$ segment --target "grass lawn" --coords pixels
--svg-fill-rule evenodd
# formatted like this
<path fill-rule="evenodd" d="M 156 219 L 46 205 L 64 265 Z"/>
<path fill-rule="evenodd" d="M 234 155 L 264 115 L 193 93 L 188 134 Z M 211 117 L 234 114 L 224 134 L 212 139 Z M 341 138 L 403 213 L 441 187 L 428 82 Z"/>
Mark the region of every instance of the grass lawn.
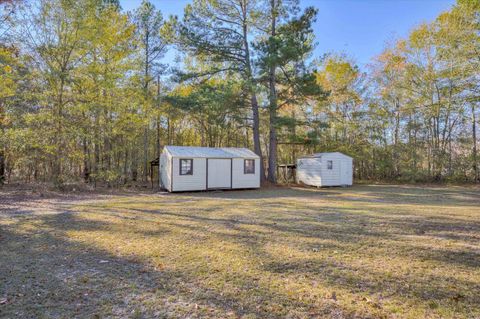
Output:
<path fill-rule="evenodd" d="M 76 196 L 25 194 L 0 189 L 0 318 L 102 318 L 106 317 L 167 318 L 480 318 L 480 188 L 471 187 L 360 186 L 349 188 L 312 189 L 298 188 L 273 188 L 262 190 L 172 194 L 127 193 L 106 195 L 84 194 Z"/>

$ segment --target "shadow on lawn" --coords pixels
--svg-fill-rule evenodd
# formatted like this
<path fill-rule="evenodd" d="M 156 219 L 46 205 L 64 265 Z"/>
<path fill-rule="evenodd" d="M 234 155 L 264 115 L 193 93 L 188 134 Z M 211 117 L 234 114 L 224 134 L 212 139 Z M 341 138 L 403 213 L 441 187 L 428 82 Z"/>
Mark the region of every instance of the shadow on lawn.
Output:
<path fill-rule="evenodd" d="M 158 215 L 164 217 L 171 217 L 165 224 L 181 228 L 187 228 L 192 231 L 203 232 L 208 228 L 208 232 L 230 240 L 255 236 L 252 231 L 245 231 L 244 226 L 260 226 L 287 238 L 296 237 L 324 240 L 334 240 L 340 244 L 358 243 L 363 241 L 370 244 L 374 242 L 379 243 L 383 240 L 389 240 L 404 251 L 404 257 L 408 258 L 414 253 L 422 258 L 474 268 L 480 267 L 480 253 L 472 249 L 465 248 L 464 250 L 422 248 L 418 246 L 409 246 L 408 240 L 422 240 L 422 236 L 433 237 L 441 239 L 449 238 L 450 234 L 456 239 L 472 245 L 478 244 L 478 239 L 472 235 L 459 235 L 465 232 L 472 234 L 480 234 L 480 221 L 472 221 L 468 222 L 446 217 L 431 217 L 427 216 L 419 217 L 400 217 L 384 215 L 372 215 L 366 214 L 359 208 L 340 208 L 326 206 L 324 212 L 316 210 L 300 210 L 290 217 L 269 216 L 267 212 L 257 212 L 257 214 L 265 213 L 261 221 L 254 217 L 247 219 L 243 216 L 234 215 L 221 218 L 208 216 L 208 214 L 176 213 L 163 211 L 129 208 L 130 211 Z M 212 224 L 224 229 L 235 229 L 239 234 L 232 234 L 218 231 L 211 229 Z M 174 221 L 183 220 L 196 222 L 198 226 L 186 225 Z M 269 231 L 257 235 L 269 236 Z M 412 235 L 416 239 L 409 239 Z M 219 206 L 219 210 L 225 208 Z"/>
<path fill-rule="evenodd" d="M 22 223 L 21 217 L 16 225 L 0 226 L 0 242 L 2 246 L 0 253 L 0 298 L 6 298 L 6 303 L 0 305 L 0 317 L 94 318 L 106 316 L 145 318 L 169 318 L 176 317 L 203 318 L 208 315 L 200 311 L 208 306 L 209 313 L 221 318 L 231 315 L 238 317 L 247 314 L 254 315 L 264 318 L 278 318 L 282 317 L 265 311 L 263 302 L 271 304 L 289 304 L 296 309 L 311 311 L 312 305 L 292 300 L 265 287 L 259 287 L 255 280 L 245 275 L 244 286 L 237 288 L 245 292 L 252 288 L 262 297 L 241 302 L 236 294 L 216 290 L 202 284 L 189 268 L 174 270 L 169 267 L 157 269 L 139 256 L 117 256 L 108 251 L 67 238 L 66 231 L 111 231 L 110 225 L 104 222 L 83 220 L 73 212 L 64 212 L 38 217 L 39 225 L 24 234 L 17 232 Z M 321 314 L 341 313 L 340 309 L 324 307 Z"/>
<path fill-rule="evenodd" d="M 321 208 L 309 209 L 304 208 L 293 212 L 281 212 L 277 215 L 269 211 L 270 204 L 261 205 L 262 209 L 254 214 L 238 216 L 234 215 L 219 218 L 210 216 L 210 212 L 219 211 L 239 205 L 234 203 L 211 207 L 207 210 L 197 209 L 183 213 L 175 213 L 164 210 L 154 210 L 131 208 L 124 208 L 143 214 L 147 213 L 169 219 L 165 223 L 173 226 L 199 232 L 206 231 L 227 241 L 247 242 L 254 242 L 258 240 L 258 236 L 269 236 L 268 232 L 255 234 L 250 231 L 245 231 L 244 227 L 253 226 L 259 226 L 277 233 L 286 238 L 297 237 L 308 238 L 322 240 L 333 240 L 341 245 L 362 242 L 367 244 L 380 243 L 384 240 L 389 240 L 391 245 L 397 248 L 405 259 L 412 258 L 435 261 L 447 264 L 474 269 L 480 266 L 480 254 L 472 249 L 424 248 L 410 243 L 432 237 L 440 239 L 453 238 L 475 246 L 477 240 L 473 234 L 480 233 L 480 221 L 467 221 L 446 216 L 405 216 L 401 210 L 400 215 L 383 213 L 370 214 L 361 208 L 342 208 L 325 206 Z M 197 225 L 187 225 L 176 222 L 181 220 L 190 221 Z M 473 283 L 457 283 L 461 286 L 469 285 L 473 288 L 478 289 Z M 216 229 L 232 229 L 238 232 L 234 234 Z M 243 207 L 249 211 L 248 204 Z M 420 296 L 429 294 L 415 293 Z M 261 215 L 261 222 L 257 217 Z M 271 256 L 265 259 L 270 260 Z"/>
<path fill-rule="evenodd" d="M 438 304 L 449 305 L 453 309 L 457 307 L 474 308 L 480 303 L 480 284 L 474 281 L 463 279 L 452 274 L 435 275 L 431 273 L 421 275 L 414 269 L 406 274 L 391 273 L 379 267 L 374 269 L 366 266 L 354 266 L 342 261 L 342 254 L 356 253 L 358 258 L 363 257 L 356 244 L 373 247 L 386 258 L 398 257 L 406 261 L 433 261 L 433 265 L 450 265 L 461 271 L 476 271 L 480 265 L 480 254 L 472 249 L 455 250 L 444 247 L 434 249 L 413 245 L 416 240 L 420 241 L 427 236 L 436 236 L 435 231 L 459 232 L 465 230 L 475 233 L 480 231 L 480 223 L 476 222 L 466 223 L 446 217 L 435 219 L 429 217 L 412 219 L 387 216 L 360 215 L 353 209 L 339 209 L 334 213 L 302 212 L 290 218 L 264 217 L 264 221 L 248 220 L 235 216 L 218 218 L 201 215 L 162 212 L 140 209 L 132 209 L 140 213 L 157 214 L 163 217 L 169 217 L 165 223 L 175 227 L 199 232 L 208 230 L 209 234 L 227 242 L 232 241 L 253 251 L 264 262 L 263 271 L 281 276 L 290 275 L 299 278 L 311 278 L 327 284 L 333 290 L 346 289 L 354 293 L 372 294 L 387 297 L 394 297 L 397 301 L 420 300 L 427 304 L 434 302 Z M 286 261 L 278 258 L 265 250 L 264 245 L 272 237 L 291 240 L 290 244 L 301 250 L 311 251 L 316 250 L 341 251 L 335 260 L 323 259 L 309 258 L 298 261 Z M 320 244 L 297 244 L 294 238 L 318 239 Z M 250 231 L 244 227 L 260 226 L 267 231 Z M 390 256 L 388 248 L 382 247 L 386 241 L 394 254 Z M 193 221 L 194 225 L 177 222 L 182 220 Z M 473 246 L 476 242 L 470 238 L 470 242 Z M 324 243 L 329 240 L 335 243 Z M 388 226 L 388 231 L 383 230 Z"/>
<path fill-rule="evenodd" d="M 17 223 L 0 226 L 0 297 L 8 298 L 7 304 L 0 305 L 0 317 L 93 317 L 97 315 L 123 317 L 226 317 L 229 312 L 238 317 L 249 314 L 264 318 L 284 318 L 292 308 L 299 315 L 314 317 L 362 317 L 388 315 L 380 309 L 355 315 L 327 297 L 302 300 L 260 283 L 258 279 L 246 273 L 215 271 L 215 264 L 202 275 L 198 275 L 195 262 L 203 254 L 199 251 L 191 264 L 173 265 L 157 268 L 150 255 L 116 255 L 109 251 L 69 238 L 67 233 L 73 231 L 112 234 L 124 239 L 134 235 L 143 235 L 146 244 L 178 230 L 184 242 L 177 245 L 202 247 L 208 243 L 205 238 L 218 242 L 233 243 L 261 262 L 258 266 L 263 273 L 278 279 L 288 277 L 310 287 L 312 281 L 318 281 L 334 291 L 342 289 L 358 295 L 358 304 L 362 303 L 361 295 L 381 294 L 401 303 L 410 300 L 441 303 L 453 307 L 470 308 L 478 313 L 480 285 L 476 282 L 462 279 L 455 274 L 419 276 L 414 269 L 408 274 L 389 273 L 380 267 L 355 266 L 341 258 L 351 253 L 361 258 L 361 247 L 370 247 L 390 258 L 388 250 L 381 245 L 386 242 L 405 260 L 416 260 L 420 258 L 452 266 L 463 271 L 475 271 L 480 265 L 479 254 L 472 249 L 450 250 L 445 247 L 430 250 L 413 244 L 429 236 L 441 238 L 447 234 L 480 232 L 480 221 L 469 222 L 445 216 L 409 216 L 366 211 L 358 207 L 341 208 L 327 205 L 318 207 L 287 205 L 288 211 L 275 212 L 284 204 L 276 202 L 255 203 L 261 208 L 253 212 L 247 202 L 242 208 L 249 213 L 241 214 L 233 210 L 220 216 L 214 215 L 239 206 L 241 202 L 231 201 L 205 207 L 201 205 L 187 207 L 184 202 L 173 202 L 184 208 L 173 213 L 161 205 L 159 209 L 145 209 L 123 205 L 105 207 L 93 204 L 83 204 L 88 210 L 130 223 L 127 231 L 109 222 L 83 218 L 81 213 L 70 211 L 65 206 L 62 213 L 35 216 L 36 226 L 23 233 L 19 232 L 21 226 L 32 221 L 32 215 L 15 215 Z M 309 258 L 291 261 L 275 255 L 265 247 L 269 243 L 288 244 L 296 250 L 310 252 Z M 225 285 L 234 285 L 229 291 L 207 285 L 209 277 L 225 278 Z M 315 256 L 314 248 L 341 253 L 335 257 L 319 258 Z M 189 194 L 188 196 L 208 200 L 220 194 Z M 464 235 L 459 239 L 467 244 L 476 245 L 475 238 Z M 271 311 L 268 305 L 287 305 L 288 309 Z M 142 229 L 141 223 L 154 223 L 155 231 Z M 235 282 L 227 282 L 230 275 L 236 277 Z M 213 312 L 202 313 L 205 308 Z M 295 189 L 287 194 L 296 194 Z"/>
<path fill-rule="evenodd" d="M 234 216 L 230 219 L 190 215 L 161 213 L 178 219 L 186 219 L 194 221 L 201 225 L 200 229 L 207 225 L 217 225 L 219 229 L 232 228 L 236 233 L 217 231 L 209 228 L 209 232 L 224 241 L 232 241 L 247 247 L 264 261 L 263 268 L 264 272 L 276 274 L 281 277 L 290 275 L 301 280 L 309 278 L 325 283 L 333 290 L 346 289 L 353 293 L 382 296 L 381 298 L 393 297 L 398 301 L 419 300 L 428 305 L 437 304 L 449 305 L 452 309 L 461 308 L 479 312 L 480 298 L 480 283 L 473 280 L 463 279 L 454 273 L 435 275 L 435 271 L 419 274 L 415 268 L 405 274 L 401 274 L 367 266 L 354 266 L 342 261 L 342 254 L 356 253 L 358 259 L 363 257 L 357 244 L 373 247 L 387 259 L 399 257 L 406 262 L 411 261 L 432 261 L 431 265 L 445 266 L 464 272 L 477 271 L 480 266 L 480 253 L 472 248 L 457 249 L 423 247 L 412 244 L 417 240 L 421 241 L 426 236 L 437 236 L 434 231 L 446 231 L 454 233 L 466 230 L 473 233 L 480 233 L 480 222 L 462 223 L 450 218 L 418 218 L 414 220 L 392 217 L 362 216 L 348 209 L 343 209 L 338 212 L 315 215 L 313 219 L 303 212 L 300 217 L 284 218 L 266 217 L 264 222 L 241 220 Z M 264 249 L 264 245 L 272 237 L 291 240 L 290 244 L 303 251 L 327 250 L 333 253 L 340 252 L 335 258 L 315 258 L 315 252 L 307 259 L 288 261 L 271 254 Z M 294 238 L 318 239 L 320 244 L 297 244 Z M 246 230 L 243 226 L 260 226 L 274 232 L 274 237 L 269 231 L 263 232 Z M 196 226 L 171 223 L 176 227 L 192 229 Z M 464 242 L 472 245 L 479 244 L 472 237 Z M 385 223 L 389 224 L 389 232 L 383 231 Z M 390 249 L 382 247 L 387 240 Z M 152 211 L 139 210 L 145 213 L 152 213 Z M 417 239 L 405 238 L 412 235 Z M 339 229 L 338 224 L 345 225 Z M 368 224 L 370 228 L 361 225 Z"/>
<path fill-rule="evenodd" d="M 386 185 L 355 185 L 347 188 L 335 187 L 323 188 L 319 189 L 311 187 L 275 187 L 256 190 L 234 190 L 185 193 L 178 193 L 178 195 L 190 196 L 194 198 L 219 199 L 239 199 L 248 200 L 289 198 L 298 199 L 336 199 L 349 202 L 349 201 L 371 203 L 412 204 L 450 206 L 455 206 L 458 201 L 464 206 L 480 206 L 480 187 L 453 187 L 449 188 L 394 185 L 390 186 Z M 177 193 L 168 195 L 174 197 Z"/>
<path fill-rule="evenodd" d="M 11 318 L 15 317 L 48 318 L 86 317 L 93 318 L 99 314 L 122 315 L 130 315 L 136 306 L 128 297 L 135 294 L 152 293 L 167 286 L 155 272 L 145 271 L 144 265 L 128 259 L 116 257 L 105 251 L 67 239 L 63 231 L 71 229 L 89 231 L 102 229 L 106 226 L 102 223 L 82 222 L 70 213 L 61 213 L 37 218 L 41 225 L 22 235 L 15 230 L 21 225 L 22 221 L 13 226 L 1 227 L 0 278 L 0 297 L 7 298 L 6 304 L 0 306 L 0 317 Z"/>

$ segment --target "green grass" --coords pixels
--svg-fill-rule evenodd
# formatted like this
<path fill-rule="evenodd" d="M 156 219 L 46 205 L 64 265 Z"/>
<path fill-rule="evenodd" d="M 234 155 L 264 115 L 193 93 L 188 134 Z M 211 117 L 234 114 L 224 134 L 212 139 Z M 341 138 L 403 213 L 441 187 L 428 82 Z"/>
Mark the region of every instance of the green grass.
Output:
<path fill-rule="evenodd" d="M 274 188 L 262 190 L 172 194 L 122 194 L 70 200 L 57 199 L 50 205 L 42 206 L 43 199 L 34 197 L 21 202 L 7 204 L 0 214 L 0 317 L 65 318 L 77 317 L 192 318 L 480 318 L 480 189 L 472 187 L 361 186 L 348 188 L 315 189 L 293 188 Z"/>

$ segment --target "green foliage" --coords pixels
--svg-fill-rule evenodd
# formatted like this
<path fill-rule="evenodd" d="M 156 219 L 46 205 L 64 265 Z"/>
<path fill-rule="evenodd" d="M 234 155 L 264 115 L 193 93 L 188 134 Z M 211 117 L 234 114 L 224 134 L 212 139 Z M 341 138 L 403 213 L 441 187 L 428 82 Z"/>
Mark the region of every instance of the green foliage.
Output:
<path fill-rule="evenodd" d="M 245 123 L 243 118 L 245 103 L 242 93 L 242 85 L 237 81 L 224 81 L 220 79 L 212 79 L 204 82 L 181 86 L 174 91 L 169 96 L 165 97 L 165 101 L 180 110 L 187 117 L 191 118 L 193 123 L 201 133 L 201 137 L 200 144 L 209 146 L 217 147 L 234 139 L 242 138 L 239 129 Z"/>
<path fill-rule="evenodd" d="M 352 58 L 335 52 L 316 59 L 312 55 L 315 42 L 313 26 L 318 10 L 310 6 L 301 11 L 298 0 L 195 0 L 186 6 L 183 18 L 173 17 L 164 22 L 162 14 L 148 1 L 143 1 L 136 11 L 123 13 L 118 1 L 94 0 L 79 1 L 43 0 L 21 3 L 13 1 L 2 5 L 0 32 L 0 179 L 41 180 L 58 184 L 82 179 L 87 182 L 117 185 L 149 176 L 149 161 L 158 156 L 162 144 L 250 147 L 269 161 L 269 178 L 274 181 L 277 162 L 294 162 L 298 155 L 321 151 L 342 151 L 354 157 L 356 178 L 410 181 L 471 181 L 480 179 L 477 147 L 480 55 L 480 9 L 478 1 L 462 0 L 432 22 L 420 25 L 405 38 L 388 45 L 369 68 L 360 69 Z M 171 70 L 171 78 L 166 77 L 167 66 L 161 64 L 168 45 L 175 46 L 181 53 L 182 70 Z"/>

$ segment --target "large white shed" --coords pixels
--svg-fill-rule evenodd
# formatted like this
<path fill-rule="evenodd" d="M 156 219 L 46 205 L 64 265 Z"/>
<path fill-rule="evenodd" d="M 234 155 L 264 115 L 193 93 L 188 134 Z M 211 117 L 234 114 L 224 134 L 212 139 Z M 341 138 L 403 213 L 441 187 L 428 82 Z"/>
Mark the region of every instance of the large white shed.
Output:
<path fill-rule="evenodd" d="M 260 188 L 260 157 L 253 152 L 245 148 L 220 148 L 198 147 L 174 146 L 165 146 L 161 154 L 159 163 L 160 177 L 160 186 L 170 192 L 181 191 L 190 191 L 220 189 Z"/>
<path fill-rule="evenodd" d="M 297 160 L 296 178 L 298 183 L 302 183 L 308 185 L 320 187 L 325 186 L 350 186 L 353 182 L 353 161 L 351 157 L 339 152 L 332 152 L 328 153 L 318 153 L 308 156 L 302 157 Z"/>

